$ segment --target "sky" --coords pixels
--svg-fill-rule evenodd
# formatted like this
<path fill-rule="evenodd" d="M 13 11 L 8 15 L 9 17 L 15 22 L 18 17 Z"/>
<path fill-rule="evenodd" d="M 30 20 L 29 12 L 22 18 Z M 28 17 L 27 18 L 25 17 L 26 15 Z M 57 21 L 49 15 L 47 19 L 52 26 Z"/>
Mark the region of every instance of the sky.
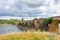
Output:
<path fill-rule="evenodd" d="M 22 17 L 26 19 L 38 18 L 45 17 L 59 16 L 60 16 L 60 0 L 0 0 L 0 19 L 11 19 L 9 18 L 16 19 L 21 19 Z"/>

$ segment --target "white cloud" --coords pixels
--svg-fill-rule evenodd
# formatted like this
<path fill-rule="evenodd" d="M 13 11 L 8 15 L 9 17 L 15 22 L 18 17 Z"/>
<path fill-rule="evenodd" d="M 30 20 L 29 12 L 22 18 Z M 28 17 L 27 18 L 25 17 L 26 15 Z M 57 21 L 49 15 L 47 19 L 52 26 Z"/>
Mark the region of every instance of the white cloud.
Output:
<path fill-rule="evenodd" d="M 10 4 L 11 5 L 15 3 L 17 1 L 15 0 L 7 0 L 7 4 Z"/>
<path fill-rule="evenodd" d="M 60 0 L 57 1 L 57 4 L 56 1 L 57 0 L 0 0 L 0 11 L 2 9 L 6 11 L 8 13 L 9 13 L 14 16 L 23 16 L 21 17 L 26 16 L 30 17 L 29 16 L 31 17 L 32 15 L 34 18 L 34 16 L 38 17 L 42 16 L 44 17 L 48 16 L 46 17 L 51 16 L 57 16 L 55 15 L 60 16 Z"/>
<path fill-rule="evenodd" d="M 7 10 L 11 8 L 10 6 L 5 6 L 6 11 Z"/>
<path fill-rule="evenodd" d="M 47 10 L 47 6 L 42 6 L 38 7 L 38 10 L 45 12 Z"/>
<path fill-rule="evenodd" d="M 21 17 L 10 16 L 0 16 L 1 21 L 2 20 L 6 20 L 15 19 L 21 20 L 23 18 Z M 34 19 L 34 17 L 24 17 L 24 20 L 30 20 Z"/>

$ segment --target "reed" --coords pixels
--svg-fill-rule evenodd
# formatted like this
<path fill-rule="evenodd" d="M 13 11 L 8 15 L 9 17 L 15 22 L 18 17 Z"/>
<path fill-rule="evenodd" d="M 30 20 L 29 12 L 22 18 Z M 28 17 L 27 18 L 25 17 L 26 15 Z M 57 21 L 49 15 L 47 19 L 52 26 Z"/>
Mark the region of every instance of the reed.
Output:
<path fill-rule="evenodd" d="M 29 32 L 21 32 L 8 34 L 1 34 L 0 36 L 0 40 L 60 40 L 60 36 L 59 35 L 55 35 L 53 36 L 48 32 L 33 32 L 27 31 Z"/>

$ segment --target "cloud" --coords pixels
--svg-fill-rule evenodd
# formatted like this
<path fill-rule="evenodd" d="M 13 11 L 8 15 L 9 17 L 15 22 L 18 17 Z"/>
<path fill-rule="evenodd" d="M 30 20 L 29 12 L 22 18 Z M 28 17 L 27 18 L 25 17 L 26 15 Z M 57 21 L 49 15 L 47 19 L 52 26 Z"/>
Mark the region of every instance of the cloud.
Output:
<path fill-rule="evenodd" d="M 60 16 L 59 12 L 60 14 L 60 0 L 0 0 L 0 16 L 10 16 L 23 17 L 43 17 L 56 16 Z"/>
<path fill-rule="evenodd" d="M 5 20 L 16 19 L 21 20 L 22 18 L 23 17 L 19 17 L 11 16 L 0 16 L 1 21 L 2 19 Z M 24 20 L 30 20 L 34 19 L 34 17 L 30 18 L 32 17 L 24 17 Z"/>
<path fill-rule="evenodd" d="M 43 5 L 45 2 L 45 0 L 24 0 L 26 1 L 21 1 L 24 2 L 26 5 L 27 3 L 27 6 L 31 7 L 35 8 L 33 7 L 38 7 Z"/>

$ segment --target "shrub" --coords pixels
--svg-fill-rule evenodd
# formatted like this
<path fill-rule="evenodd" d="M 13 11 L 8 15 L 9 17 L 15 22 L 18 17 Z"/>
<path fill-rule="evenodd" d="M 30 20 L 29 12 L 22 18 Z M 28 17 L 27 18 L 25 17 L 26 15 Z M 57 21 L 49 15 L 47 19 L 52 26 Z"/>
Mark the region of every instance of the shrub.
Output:
<path fill-rule="evenodd" d="M 45 22 L 49 24 L 52 22 L 52 18 L 50 17 L 51 18 L 46 18 Z"/>

